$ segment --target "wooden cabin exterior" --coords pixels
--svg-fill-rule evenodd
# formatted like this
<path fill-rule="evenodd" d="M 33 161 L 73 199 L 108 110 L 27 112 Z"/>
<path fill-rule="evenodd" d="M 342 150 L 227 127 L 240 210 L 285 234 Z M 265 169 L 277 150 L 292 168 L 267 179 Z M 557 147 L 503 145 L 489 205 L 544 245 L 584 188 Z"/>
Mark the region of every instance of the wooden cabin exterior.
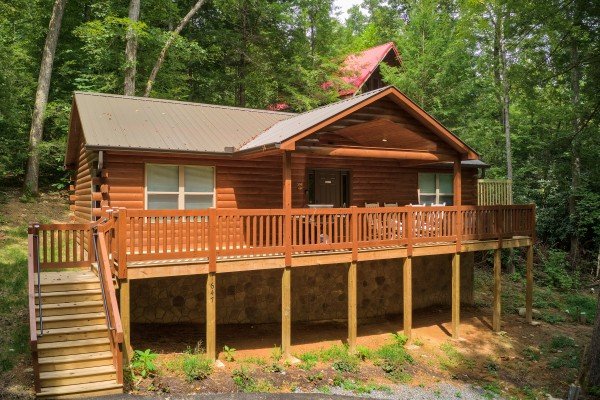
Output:
<path fill-rule="evenodd" d="M 531 321 L 532 247 L 535 235 L 535 209 L 533 205 L 477 205 L 477 178 L 484 165 L 477 153 L 394 87 L 383 87 L 301 114 L 297 114 L 88 93 L 75 93 L 65 166 L 73 171 L 71 203 L 73 225 L 31 225 L 30 302 L 33 347 L 43 327 L 41 286 L 36 294 L 35 274 L 41 273 L 54 286 L 50 270 L 67 266 L 91 268 L 99 275 L 114 367 L 119 372 L 121 351 L 130 356 L 131 322 L 199 322 L 205 325 L 207 354 L 216 357 L 217 323 L 256 323 L 281 321 L 283 354 L 290 357 L 292 321 L 348 318 L 348 344 L 355 349 L 359 318 L 396 313 L 403 314 L 405 334 L 410 338 L 413 309 L 442 303 L 452 307 L 452 337 L 459 337 L 460 303 L 472 301 L 473 251 L 494 250 L 496 279 L 493 327 L 500 330 L 500 249 L 511 247 L 528 247 L 527 319 Z M 338 290 L 343 296 L 331 296 L 327 290 Z M 251 294 L 258 285 L 261 295 Z M 241 297 L 234 293 L 250 290 Z"/>

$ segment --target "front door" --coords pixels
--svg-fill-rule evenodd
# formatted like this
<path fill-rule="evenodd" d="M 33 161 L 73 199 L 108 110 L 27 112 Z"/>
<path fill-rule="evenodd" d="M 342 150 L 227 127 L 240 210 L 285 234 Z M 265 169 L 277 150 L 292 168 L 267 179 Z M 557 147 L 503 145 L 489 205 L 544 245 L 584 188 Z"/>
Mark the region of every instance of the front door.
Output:
<path fill-rule="evenodd" d="M 331 204 L 337 208 L 342 206 L 342 194 L 341 171 L 337 170 L 315 170 L 315 204 Z"/>

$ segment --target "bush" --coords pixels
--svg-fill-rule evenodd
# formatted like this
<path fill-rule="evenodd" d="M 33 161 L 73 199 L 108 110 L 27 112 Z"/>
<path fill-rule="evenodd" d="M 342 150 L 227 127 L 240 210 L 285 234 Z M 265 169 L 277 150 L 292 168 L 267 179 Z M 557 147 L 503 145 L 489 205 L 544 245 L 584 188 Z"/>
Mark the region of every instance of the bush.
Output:
<path fill-rule="evenodd" d="M 156 365 L 153 363 L 157 356 L 158 355 L 154 353 L 149 349 L 144 350 L 146 351 L 135 350 L 133 358 L 130 367 L 133 374 L 138 373 L 142 378 L 146 378 L 150 373 L 156 372 Z"/>
<path fill-rule="evenodd" d="M 359 368 L 359 359 L 351 355 L 347 355 L 333 362 L 332 366 L 335 371 L 342 373 L 353 373 L 358 372 Z"/>
<path fill-rule="evenodd" d="M 571 289 L 574 285 L 574 279 L 567 271 L 568 262 L 567 261 L 567 253 L 561 250 L 549 250 L 547 259 L 544 265 L 544 271 L 546 275 L 545 282 L 549 285 L 561 289 Z"/>
<path fill-rule="evenodd" d="M 182 368 L 185 375 L 188 381 L 191 382 L 195 380 L 201 380 L 205 379 L 212 374 L 213 370 L 213 361 L 201 355 L 195 354 L 186 354 L 183 359 Z"/>
<path fill-rule="evenodd" d="M 402 335 L 393 335 L 394 342 L 386 345 L 385 345 L 378 349 L 375 354 L 379 358 L 376 362 L 392 381 L 400 383 L 409 381 L 411 377 L 405 370 L 406 364 L 414 362 L 413 358 L 407 352 L 404 347 L 406 337 Z"/>

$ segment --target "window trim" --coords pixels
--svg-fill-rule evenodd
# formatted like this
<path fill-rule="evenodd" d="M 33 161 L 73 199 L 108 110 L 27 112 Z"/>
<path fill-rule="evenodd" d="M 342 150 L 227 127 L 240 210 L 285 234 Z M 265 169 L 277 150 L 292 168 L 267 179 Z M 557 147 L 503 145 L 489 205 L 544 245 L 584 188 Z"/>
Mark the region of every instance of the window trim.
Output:
<path fill-rule="evenodd" d="M 453 187 L 451 192 L 441 192 L 440 189 L 440 178 L 439 180 L 440 175 L 444 175 L 453 176 L 453 174 L 449 173 L 425 172 L 418 172 L 418 203 L 422 204 L 421 200 L 421 196 L 435 196 L 435 204 L 440 204 L 440 198 L 443 196 L 454 196 Z M 434 175 L 435 179 L 435 193 L 427 192 L 422 192 L 419 184 L 421 175 Z"/>
<path fill-rule="evenodd" d="M 216 167 L 213 165 L 201 165 L 179 164 L 157 163 L 144 163 L 144 210 L 148 210 L 148 195 L 172 194 L 170 195 L 177 194 L 178 198 L 178 210 L 185 210 L 185 195 L 212 195 L 212 203 L 211 207 L 216 207 Z M 178 192 L 162 191 L 148 191 L 148 166 L 151 165 L 178 167 Z M 212 168 L 213 176 L 213 192 L 185 192 L 185 167 L 205 167 Z"/>

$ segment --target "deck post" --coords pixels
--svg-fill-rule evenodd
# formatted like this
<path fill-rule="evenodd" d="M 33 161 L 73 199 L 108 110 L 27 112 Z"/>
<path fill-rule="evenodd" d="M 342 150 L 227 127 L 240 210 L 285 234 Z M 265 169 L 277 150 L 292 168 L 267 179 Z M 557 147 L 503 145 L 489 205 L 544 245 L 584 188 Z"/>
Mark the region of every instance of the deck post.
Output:
<path fill-rule="evenodd" d="M 454 162 L 453 167 L 453 204 L 457 209 L 456 232 L 456 253 L 461 251 L 462 243 L 461 245 L 463 228 L 462 213 L 460 206 L 462 205 L 462 182 L 461 159 L 457 158 Z"/>
<path fill-rule="evenodd" d="M 494 252 L 494 290 L 493 307 L 493 311 L 492 328 L 494 332 L 499 332 L 501 328 L 501 249 L 495 249 Z"/>
<path fill-rule="evenodd" d="M 452 257 L 452 339 L 459 339 L 460 311 L 460 253 L 455 253 Z"/>
<path fill-rule="evenodd" d="M 209 358 L 215 361 L 217 357 L 216 344 L 216 272 L 208 272 L 206 284 L 206 353 Z"/>
<path fill-rule="evenodd" d="M 292 187 L 291 154 L 290 150 L 283 153 L 282 166 L 282 174 L 283 182 L 282 201 L 284 213 L 284 241 L 285 265 L 282 274 L 281 320 L 282 344 L 281 343 L 283 357 L 287 360 L 291 358 L 291 277 L 292 253 L 291 248 L 292 244 L 291 229 Z"/>
<path fill-rule="evenodd" d="M 412 337 L 412 268 L 412 257 L 408 256 L 403 261 L 403 328 L 405 336 L 410 340 Z"/>
<path fill-rule="evenodd" d="M 119 280 L 119 297 L 121 322 L 123 331 L 123 355 L 126 362 L 128 365 L 133 355 L 133 351 L 131 346 L 130 337 L 131 330 L 130 329 L 131 322 L 130 317 L 130 282 L 126 279 Z"/>
<path fill-rule="evenodd" d="M 284 359 L 289 359 L 291 355 L 290 349 L 291 345 L 291 267 L 287 266 L 283 268 L 282 279 L 282 296 L 281 300 L 282 302 L 282 342 L 281 346 Z"/>
<path fill-rule="evenodd" d="M 526 271 L 526 322 L 531 324 L 532 320 L 532 314 L 533 292 L 533 245 L 527 246 Z"/>
<path fill-rule="evenodd" d="M 348 340 L 349 350 L 352 354 L 356 352 L 357 328 L 357 261 L 353 261 L 349 264 L 348 273 Z"/>

